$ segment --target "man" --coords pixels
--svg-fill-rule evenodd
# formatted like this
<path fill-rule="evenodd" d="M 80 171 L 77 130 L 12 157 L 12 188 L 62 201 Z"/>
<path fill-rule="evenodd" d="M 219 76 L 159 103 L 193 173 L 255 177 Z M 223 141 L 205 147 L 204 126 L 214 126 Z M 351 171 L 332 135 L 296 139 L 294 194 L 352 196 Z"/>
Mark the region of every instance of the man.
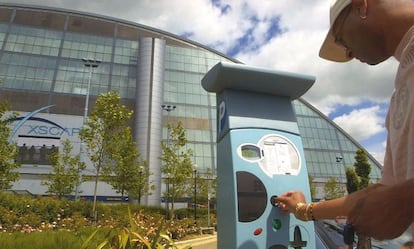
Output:
<path fill-rule="evenodd" d="M 320 50 L 320 57 L 329 60 L 339 62 L 346 62 L 354 58 L 370 65 L 376 65 L 393 56 L 400 62 L 395 82 L 395 90 L 392 97 L 386 121 L 388 133 L 387 144 L 381 184 L 377 184 L 339 199 L 316 203 L 306 204 L 302 193 L 296 191 L 287 193 L 276 199 L 283 211 L 294 213 L 296 217 L 303 220 L 318 219 L 330 219 L 347 214 L 349 223 L 353 225 L 359 233 L 379 239 L 390 239 L 398 236 L 405 231 L 414 220 L 414 3 L 410 0 L 334 0 L 330 10 L 330 30 Z"/>

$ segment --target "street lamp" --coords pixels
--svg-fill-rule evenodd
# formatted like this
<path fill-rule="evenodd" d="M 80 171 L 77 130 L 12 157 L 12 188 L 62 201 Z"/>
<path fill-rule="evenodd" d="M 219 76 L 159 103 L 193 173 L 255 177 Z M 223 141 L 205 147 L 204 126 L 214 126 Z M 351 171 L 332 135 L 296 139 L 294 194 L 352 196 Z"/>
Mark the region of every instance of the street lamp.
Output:
<path fill-rule="evenodd" d="M 207 197 L 208 213 L 208 227 L 210 227 L 211 226 L 210 221 L 210 202 L 211 198 L 210 187 L 211 189 L 210 175 L 208 175 L 207 180 L 208 180 L 207 191 Z"/>
<path fill-rule="evenodd" d="M 194 197 L 194 222 L 196 225 L 197 221 L 197 217 L 196 213 L 197 199 L 196 201 L 197 195 L 197 171 L 198 170 L 194 169 Z"/>
<path fill-rule="evenodd" d="M 168 113 L 177 108 L 176 107 L 175 105 L 167 105 L 163 104 L 162 106 L 161 104 L 162 109 L 168 112 Z"/>
<path fill-rule="evenodd" d="M 166 187 L 167 189 L 167 193 L 165 201 L 165 207 L 168 213 L 169 209 L 169 199 L 170 195 L 169 191 L 170 175 L 168 172 L 167 179 Z M 168 105 L 164 104 L 162 105 L 161 106 L 162 110 L 167 111 L 168 119 L 167 123 L 169 123 L 170 116 L 170 112 L 176 109 L 176 106 L 174 105 Z M 167 125 L 167 147 L 171 146 L 170 145 L 170 128 L 168 124 Z"/>
<path fill-rule="evenodd" d="M 82 60 L 84 64 L 84 66 L 89 68 L 88 82 L 87 87 L 85 100 L 84 113 L 82 125 L 82 128 L 84 128 L 88 113 L 89 98 L 90 92 L 90 87 L 92 78 L 93 68 L 97 68 L 100 64 L 103 61 L 91 58 L 82 58 Z M 75 189 L 75 199 L 79 199 L 79 187 L 81 180 L 80 180 Z M 84 152 L 84 146 L 83 141 L 81 141 L 80 148 L 80 156 L 81 160 L 82 160 Z M 96 196 L 94 196 L 94 201 L 96 201 Z M 80 169 L 78 169 L 78 174 L 80 171 Z"/>
<path fill-rule="evenodd" d="M 170 192 L 169 188 L 170 182 L 170 173 L 167 174 L 167 178 L 166 181 L 167 179 L 166 192 L 165 207 L 168 215 L 169 212 L 169 204 Z"/>
<path fill-rule="evenodd" d="M 138 203 L 140 206 L 141 202 L 141 194 L 142 190 L 143 180 L 142 178 L 143 172 L 144 167 L 143 166 L 139 166 L 139 182 L 138 197 Z"/>
<path fill-rule="evenodd" d="M 341 166 L 340 162 L 341 163 L 343 159 L 342 155 L 337 155 L 336 158 L 336 162 Z M 340 178 L 339 183 L 342 188 L 342 183 L 341 183 L 343 180 L 342 171 L 342 167 L 339 168 L 340 172 Z"/>
<path fill-rule="evenodd" d="M 170 112 L 176 109 L 176 106 L 174 105 L 166 105 L 165 104 L 161 105 L 161 106 L 164 111 L 167 111 L 168 118 L 167 121 L 167 144 L 169 147 L 170 133 L 169 121 L 170 117 Z"/>
<path fill-rule="evenodd" d="M 84 66 L 89 68 L 89 72 L 87 89 L 85 103 L 84 116 L 83 120 L 83 124 L 84 126 L 88 113 L 89 98 L 90 92 L 90 88 L 93 70 L 93 69 L 98 67 L 102 61 L 97 59 L 89 58 L 82 58 L 83 63 L 84 61 Z"/>

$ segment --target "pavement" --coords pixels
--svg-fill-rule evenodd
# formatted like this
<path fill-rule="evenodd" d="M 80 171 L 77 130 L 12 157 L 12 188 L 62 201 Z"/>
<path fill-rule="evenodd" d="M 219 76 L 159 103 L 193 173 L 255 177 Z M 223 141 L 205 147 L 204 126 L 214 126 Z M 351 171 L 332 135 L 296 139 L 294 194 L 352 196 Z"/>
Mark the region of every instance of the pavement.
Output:
<path fill-rule="evenodd" d="M 187 240 L 183 241 L 176 242 L 175 244 L 178 248 L 179 249 L 185 248 L 187 246 L 198 247 L 198 246 L 211 243 L 217 240 L 217 235 L 215 234 L 213 235 L 207 235 L 197 238 Z"/>

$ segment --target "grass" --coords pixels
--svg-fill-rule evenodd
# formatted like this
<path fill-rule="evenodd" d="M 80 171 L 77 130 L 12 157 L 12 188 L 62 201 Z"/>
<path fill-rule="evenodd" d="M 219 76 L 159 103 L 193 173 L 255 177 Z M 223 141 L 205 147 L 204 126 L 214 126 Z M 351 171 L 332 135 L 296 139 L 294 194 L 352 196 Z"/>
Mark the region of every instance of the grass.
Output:
<path fill-rule="evenodd" d="M 90 228 L 84 228 L 77 231 L 64 231 L 66 230 L 25 233 L 16 232 L 12 233 L 0 233 L 0 248 L 9 249 L 79 249 L 84 241 L 96 230 L 95 226 Z M 101 228 L 88 245 L 88 249 L 97 247 L 98 243 L 102 241 L 108 233 L 116 233 L 115 229 L 110 230 L 109 228 Z"/>

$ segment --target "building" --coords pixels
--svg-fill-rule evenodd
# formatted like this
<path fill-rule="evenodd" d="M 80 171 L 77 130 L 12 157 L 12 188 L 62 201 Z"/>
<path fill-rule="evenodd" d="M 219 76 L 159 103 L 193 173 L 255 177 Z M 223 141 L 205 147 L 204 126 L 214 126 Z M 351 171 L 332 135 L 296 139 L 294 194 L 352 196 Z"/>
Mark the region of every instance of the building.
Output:
<path fill-rule="evenodd" d="M 205 46 L 160 30 L 115 18 L 68 10 L 26 5 L 0 4 L 0 89 L 0 99 L 7 99 L 23 121 L 15 123 L 13 139 L 23 151 L 32 148 L 32 158 L 24 159 L 21 169 L 21 179 L 12 188 L 16 190 L 26 190 L 40 195 L 46 190 L 40 184 L 42 174 L 51 170 L 43 155 L 54 146 L 59 146 L 62 139 L 69 138 L 77 152 L 80 148 L 78 134 L 86 112 L 91 109 L 98 94 L 116 90 L 121 95 L 123 103 L 134 110 L 133 129 L 140 153 L 149 164 L 152 172 L 151 179 L 158 188 L 142 202 L 152 205 L 160 205 L 162 190 L 165 186 L 160 170 L 161 141 L 167 139 L 167 123 L 182 121 L 187 131 L 188 145 L 194 152 L 193 162 L 200 173 L 210 169 L 215 173 L 216 111 L 215 96 L 204 91 L 200 82 L 205 73 L 219 61 L 242 63 L 236 60 Z M 353 165 L 355 152 L 360 145 L 330 120 L 301 98 L 294 103 L 303 140 L 309 172 L 317 184 L 323 184 L 330 176 L 345 181 L 345 167 Z M 117 196 L 110 186 L 100 182 L 98 196 Z M 372 156 L 368 157 L 373 168 L 371 176 L 374 180 L 380 177 L 380 165 Z M 90 195 L 93 188 L 89 181 L 80 186 L 83 195 Z M 83 57 L 98 60 L 95 66 L 83 61 Z M 93 168 L 88 167 L 82 174 L 93 174 Z"/>

